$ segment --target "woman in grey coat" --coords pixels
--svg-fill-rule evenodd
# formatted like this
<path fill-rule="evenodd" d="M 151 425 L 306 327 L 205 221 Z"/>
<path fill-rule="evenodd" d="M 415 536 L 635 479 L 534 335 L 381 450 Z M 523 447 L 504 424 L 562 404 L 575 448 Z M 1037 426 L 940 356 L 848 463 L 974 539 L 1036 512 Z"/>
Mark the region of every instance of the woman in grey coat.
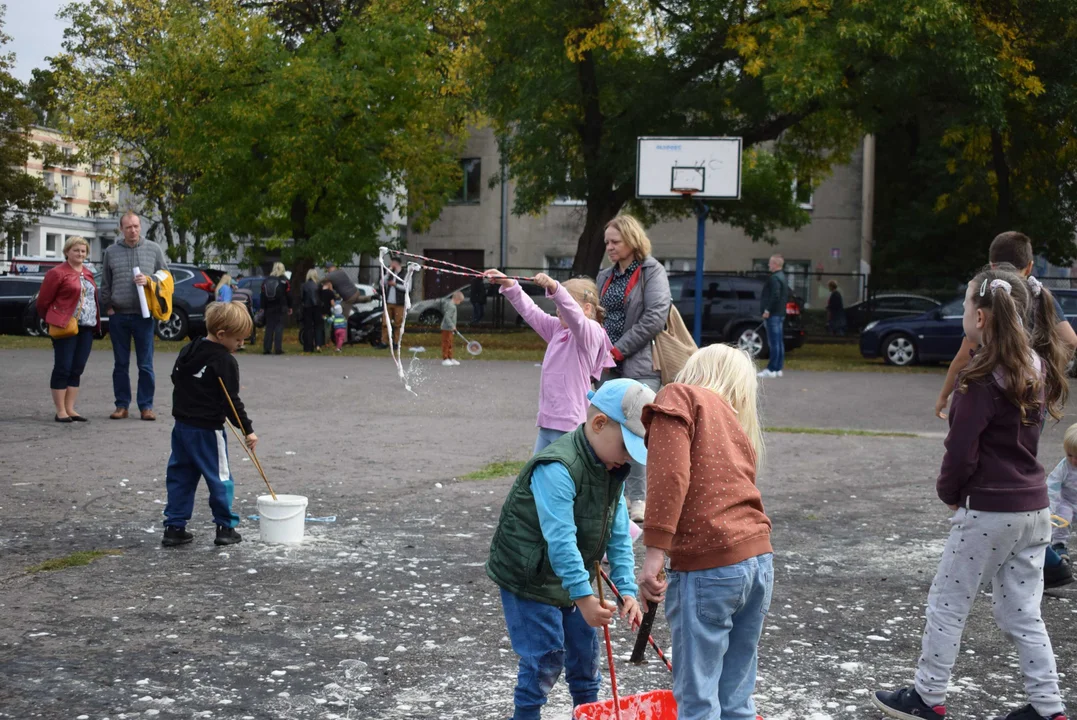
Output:
<path fill-rule="evenodd" d="M 597 282 L 600 292 L 600 303 L 606 311 L 604 326 L 614 347 L 612 354 L 618 365 L 605 373 L 604 378 L 619 377 L 634 379 L 657 391 L 661 384 L 659 371 L 654 369 L 652 340 L 665 328 L 670 309 L 671 297 L 666 269 L 651 254 L 651 244 L 641 224 L 633 216 L 621 214 L 612 219 L 605 227 L 605 247 L 611 266 L 599 272 Z M 645 511 L 646 485 L 646 469 L 633 464 L 626 480 L 626 493 L 630 501 L 629 510 L 632 521 L 642 522 Z"/>

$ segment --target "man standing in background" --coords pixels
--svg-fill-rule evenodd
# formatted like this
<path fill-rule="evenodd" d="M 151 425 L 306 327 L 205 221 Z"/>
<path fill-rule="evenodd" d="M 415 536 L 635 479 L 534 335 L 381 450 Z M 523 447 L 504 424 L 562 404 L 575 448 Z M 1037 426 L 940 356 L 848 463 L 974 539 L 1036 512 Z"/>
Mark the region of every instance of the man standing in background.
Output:
<path fill-rule="evenodd" d="M 765 284 L 761 297 L 761 314 L 764 321 L 769 351 L 769 361 L 766 369 L 758 373 L 759 377 L 766 378 L 782 377 L 785 353 L 784 342 L 784 323 L 789 293 L 789 287 L 784 271 L 784 258 L 778 253 L 769 258 L 768 267 L 771 273 Z"/>
<path fill-rule="evenodd" d="M 384 277 L 381 290 L 383 301 L 387 310 L 394 333 L 394 342 L 397 352 L 400 347 L 402 329 L 405 313 L 405 296 L 411 289 L 411 279 L 405 285 L 402 273 L 402 265 L 399 257 L 393 256 L 390 261 L 390 267 L 391 273 L 387 273 Z M 380 348 L 387 348 L 389 341 L 389 326 L 383 322 Z"/>
<path fill-rule="evenodd" d="M 157 418 L 154 411 L 155 377 L 153 365 L 155 318 L 142 316 L 139 296 L 147 282 L 146 276 L 168 267 L 167 259 L 161 247 L 155 242 L 141 238 L 140 217 L 129 210 L 120 218 L 120 230 L 123 236 L 123 242 L 111 245 L 104 251 L 100 295 L 101 310 L 109 315 L 109 335 L 114 355 L 113 381 L 115 401 L 115 409 L 110 419 L 123 419 L 128 417 L 128 408 L 132 399 L 129 372 L 131 341 L 134 341 L 138 372 L 137 394 L 136 399 L 142 420 L 153 421 Z M 139 268 L 139 275 L 132 273 L 135 267 Z"/>

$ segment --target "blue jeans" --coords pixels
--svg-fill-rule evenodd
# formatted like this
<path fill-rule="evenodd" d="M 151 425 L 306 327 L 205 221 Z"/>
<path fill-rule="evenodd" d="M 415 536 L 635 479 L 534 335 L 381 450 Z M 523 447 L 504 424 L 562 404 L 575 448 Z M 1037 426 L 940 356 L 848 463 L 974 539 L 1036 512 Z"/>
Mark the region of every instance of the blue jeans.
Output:
<path fill-rule="evenodd" d="M 567 433 L 562 431 L 539 427 L 534 449 L 532 454 L 537 454 L 561 437 Z"/>
<path fill-rule="evenodd" d="M 513 649 L 519 657 L 518 678 L 514 696 L 515 713 L 512 720 L 539 720 L 548 695 L 564 668 L 574 706 L 597 701 L 601 682 L 598 632 L 586 623 L 581 612 L 576 607 L 562 608 L 522 598 L 502 588 L 501 595 L 508 633 Z"/>
<path fill-rule="evenodd" d="M 154 318 L 142 318 L 140 314 L 115 313 L 109 317 L 109 330 L 114 356 L 113 384 L 116 408 L 128 408 L 131 402 L 131 392 L 129 372 L 131 341 L 134 341 L 138 372 L 137 395 L 137 405 L 140 411 L 154 408 L 155 378 L 153 365 L 154 349 Z"/>
<path fill-rule="evenodd" d="M 209 503 L 215 524 L 226 527 L 236 527 L 241 519 L 232 509 L 234 487 L 229 468 L 226 441 L 223 429 L 214 430 L 195 427 L 176 420 L 171 437 L 171 453 L 166 472 L 167 502 L 164 511 L 164 526 L 185 527 L 192 516 L 196 491 L 201 477 L 205 478 L 209 491 Z"/>
<path fill-rule="evenodd" d="M 63 390 L 69 387 L 79 387 L 81 375 L 88 360 L 92 347 L 94 328 L 79 326 L 77 335 L 66 338 L 52 340 L 54 351 L 54 365 L 50 380 L 50 389 L 57 390 Z"/>
<path fill-rule="evenodd" d="M 678 707 L 678 720 L 755 720 L 756 714 L 752 696 L 756 682 L 758 644 L 764 619 L 769 610 L 773 584 L 772 555 L 768 553 L 728 566 L 699 571 L 670 572 L 665 611 L 672 637 L 674 674 L 673 690 Z"/>
<path fill-rule="evenodd" d="M 781 371 L 784 366 L 785 351 L 784 344 L 784 316 L 776 316 L 772 315 L 765 320 L 765 327 L 769 351 L 769 360 L 767 368 L 773 372 Z"/>

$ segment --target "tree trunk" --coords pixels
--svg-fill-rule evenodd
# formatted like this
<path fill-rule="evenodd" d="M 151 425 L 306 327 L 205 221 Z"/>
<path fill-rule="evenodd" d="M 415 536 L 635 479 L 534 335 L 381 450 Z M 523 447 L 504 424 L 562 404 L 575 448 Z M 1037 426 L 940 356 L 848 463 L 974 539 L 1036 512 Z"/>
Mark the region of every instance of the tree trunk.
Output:
<path fill-rule="evenodd" d="M 623 204 L 613 198 L 607 198 L 602 202 L 588 202 L 584 227 L 578 240 L 577 251 L 574 260 L 572 270 L 574 275 L 585 275 L 595 278 L 601 265 L 604 254 L 604 237 L 605 225 L 618 214 Z"/>
<path fill-rule="evenodd" d="M 996 212 L 996 224 L 998 232 L 1003 232 L 1011 229 L 1011 206 L 1012 202 L 1008 164 L 1005 155 L 1004 141 L 1000 131 L 993 129 L 991 133 L 992 157 L 996 178 L 997 203 Z"/>
<path fill-rule="evenodd" d="M 161 227 L 163 228 L 169 256 L 174 260 L 181 262 L 187 262 L 186 246 L 178 247 L 175 241 L 175 237 L 171 222 L 170 214 L 163 198 L 158 198 L 156 202 L 160 216 Z"/>
<path fill-rule="evenodd" d="M 291 291 L 293 302 L 293 316 L 298 322 L 299 312 L 297 308 L 301 308 L 301 287 L 305 279 L 306 272 L 313 266 L 313 260 L 305 256 L 302 250 L 302 245 L 310 238 L 306 225 L 309 209 L 306 199 L 298 195 L 293 201 L 290 212 L 293 240 L 294 256 L 292 268 Z"/>

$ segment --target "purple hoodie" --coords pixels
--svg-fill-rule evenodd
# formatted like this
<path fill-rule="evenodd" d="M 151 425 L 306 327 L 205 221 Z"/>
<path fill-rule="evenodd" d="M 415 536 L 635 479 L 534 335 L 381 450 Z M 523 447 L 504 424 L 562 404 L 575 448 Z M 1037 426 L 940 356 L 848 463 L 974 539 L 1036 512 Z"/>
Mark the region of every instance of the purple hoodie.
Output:
<path fill-rule="evenodd" d="M 969 384 L 966 392 L 955 391 L 949 414 L 950 430 L 945 442 L 946 452 L 936 486 L 939 497 L 945 504 L 966 506 L 971 509 L 992 512 L 1038 511 L 1049 506 L 1044 467 L 1036 459 L 1044 411 L 1042 405 L 1022 423 L 1019 410 L 1003 394 L 1004 377 L 997 371 L 990 380 Z M 1035 357 L 1035 368 L 1042 372 L 1040 359 Z"/>
<path fill-rule="evenodd" d="M 566 432 L 572 431 L 585 421 L 588 402 L 587 393 L 591 388 L 591 379 L 599 380 L 603 368 L 614 367 L 615 363 L 610 353 L 613 347 L 602 325 L 586 317 L 580 305 L 560 283 L 553 294 L 546 293 L 555 303 L 567 327 L 563 327 L 559 319 L 546 313 L 516 284 L 500 290 L 521 316 L 548 344 L 542 365 L 537 422 L 538 427 Z"/>

